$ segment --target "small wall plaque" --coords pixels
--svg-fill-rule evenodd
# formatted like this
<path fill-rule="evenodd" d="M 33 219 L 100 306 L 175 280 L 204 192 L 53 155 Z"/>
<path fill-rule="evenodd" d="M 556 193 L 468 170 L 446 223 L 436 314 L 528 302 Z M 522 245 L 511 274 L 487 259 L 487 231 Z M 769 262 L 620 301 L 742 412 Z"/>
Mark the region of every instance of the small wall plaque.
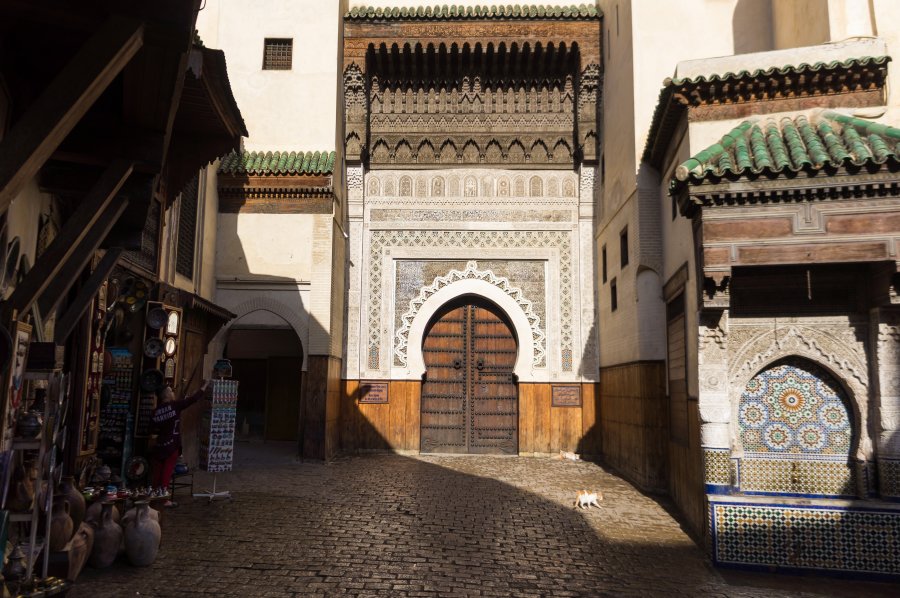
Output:
<path fill-rule="evenodd" d="M 572 385 L 552 385 L 552 407 L 582 407 L 581 384 L 574 384 Z"/>
<path fill-rule="evenodd" d="M 388 404 L 388 390 L 389 386 L 388 382 L 378 381 L 361 381 L 359 389 L 359 404 Z"/>

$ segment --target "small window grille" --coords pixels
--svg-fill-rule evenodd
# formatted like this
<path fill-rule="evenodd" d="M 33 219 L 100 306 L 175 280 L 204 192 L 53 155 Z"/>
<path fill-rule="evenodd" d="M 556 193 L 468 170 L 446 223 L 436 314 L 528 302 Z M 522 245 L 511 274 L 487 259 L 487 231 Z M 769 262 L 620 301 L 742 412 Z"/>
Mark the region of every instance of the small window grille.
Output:
<path fill-rule="evenodd" d="M 179 213 L 176 259 L 176 272 L 188 278 L 193 279 L 194 268 L 198 197 L 198 176 L 195 176 L 185 187 L 181 194 Z"/>
<path fill-rule="evenodd" d="M 610 284 L 610 293 L 611 307 L 611 311 L 616 311 L 618 306 L 617 289 L 617 283 L 615 278 L 613 278 Z"/>
<path fill-rule="evenodd" d="M 264 47 L 263 70 L 292 70 L 292 52 L 293 40 L 290 38 L 266 38 Z"/>
<path fill-rule="evenodd" d="M 606 283 L 608 278 L 607 257 L 607 250 L 606 245 L 602 245 L 602 257 L 601 261 L 602 269 L 602 282 Z"/>

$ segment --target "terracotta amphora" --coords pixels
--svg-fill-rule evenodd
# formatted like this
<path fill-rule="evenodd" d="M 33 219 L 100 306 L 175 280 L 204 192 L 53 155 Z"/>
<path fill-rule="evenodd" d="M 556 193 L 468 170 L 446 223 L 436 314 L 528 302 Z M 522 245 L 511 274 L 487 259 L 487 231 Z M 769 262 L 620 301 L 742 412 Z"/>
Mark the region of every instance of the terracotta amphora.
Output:
<path fill-rule="evenodd" d="M 135 503 L 136 511 L 134 517 L 130 518 L 125 531 L 125 545 L 126 553 L 131 563 L 136 566 L 148 566 L 154 562 L 158 552 L 161 536 L 161 529 L 156 517 L 152 516 L 148 501 L 139 501 Z"/>
<path fill-rule="evenodd" d="M 128 510 L 122 518 L 120 523 L 126 531 L 129 524 L 137 515 L 141 508 L 141 504 L 148 501 L 136 501 L 135 506 Z M 159 523 L 160 512 L 152 507 L 148 509 L 150 517 Z"/>
<path fill-rule="evenodd" d="M 82 523 L 75 533 L 69 545 L 69 568 L 67 578 L 70 581 L 74 582 L 77 578 L 91 554 L 94 542 L 94 529 L 89 523 Z"/>
<path fill-rule="evenodd" d="M 49 539 L 49 549 L 54 552 L 63 550 L 69 542 L 72 537 L 74 530 L 73 522 L 69 512 L 69 504 L 62 495 L 55 495 L 52 511 Z"/>
<path fill-rule="evenodd" d="M 94 501 L 86 510 L 85 521 L 95 525 L 99 523 L 101 516 L 104 502 L 102 499 Z M 118 524 L 121 520 L 121 516 L 118 509 L 113 504 L 112 513 L 113 520 Z"/>
<path fill-rule="evenodd" d="M 78 530 L 85 518 L 86 514 L 86 503 L 84 497 L 75 484 L 73 476 L 63 476 L 58 489 L 59 493 L 69 505 L 69 514 L 72 519 L 74 529 Z"/>
<path fill-rule="evenodd" d="M 117 557 L 122 543 L 123 531 L 121 527 L 113 518 L 114 504 L 110 502 L 103 502 L 100 516 L 97 522 L 93 523 L 95 528 L 94 541 L 89 562 L 94 568 L 104 568 L 110 566 Z"/>

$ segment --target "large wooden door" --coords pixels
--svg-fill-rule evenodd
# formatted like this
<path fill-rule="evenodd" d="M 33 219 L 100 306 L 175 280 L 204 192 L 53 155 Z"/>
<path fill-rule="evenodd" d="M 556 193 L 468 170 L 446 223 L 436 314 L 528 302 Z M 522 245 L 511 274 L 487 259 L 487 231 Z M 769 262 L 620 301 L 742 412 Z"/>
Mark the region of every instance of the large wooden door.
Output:
<path fill-rule="evenodd" d="M 509 325 L 499 311 L 492 306 L 474 301 L 460 305 L 453 305 L 438 314 L 426 334 L 423 349 L 426 372 L 422 388 L 421 437 L 421 452 L 517 454 L 518 447 L 518 394 L 513 372 L 517 354 L 516 340 Z"/>

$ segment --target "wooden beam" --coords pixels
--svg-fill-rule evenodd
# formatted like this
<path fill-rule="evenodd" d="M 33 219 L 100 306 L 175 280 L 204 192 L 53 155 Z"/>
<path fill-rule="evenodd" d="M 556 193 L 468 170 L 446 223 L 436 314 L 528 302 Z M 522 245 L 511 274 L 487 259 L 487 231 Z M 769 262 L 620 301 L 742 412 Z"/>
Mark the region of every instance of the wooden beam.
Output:
<path fill-rule="evenodd" d="M 64 344 L 66 340 L 90 304 L 100 287 L 110 274 L 124 251 L 120 246 L 108 250 L 92 274 L 79 291 L 76 297 L 63 316 L 57 321 L 54 332 L 55 344 Z"/>
<path fill-rule="evenodd" d="M 76 211 L 64 225 L 60 233 L 38 259 L 34 267 L 17 287 L 6 303 L 5 310 L 16 310 L 23 314 L 37 300 L 72 258 L 82 242 L 91 232 L 133 170 L 132 163 L 117 160 L 107 168 Z M 50 312 L 42 309 L 41 313 L 48 317 Z M 103 241 L 102 237 L 97 244 Z"/>
<path fill-rule="evenodd" d="M 29 180 L 35 176 L 41 167 L 98 98 L 143 45 L 143 24 L 136 20 L 115 16 L 111 18 L 93 35 L 36 100 L 0 144 L 0 214 L 4 211 Z"/>
<path fill-rule="evenodd" d="M 56 276 L 52 279 L 39 299 L 40 313 L 50 315 L 56 308 L 71 288 L 89 262 L 92 257 L 125 210 L 129 203 L 130 198 L 126 196 L 119 201 L 114 202 L 107 206 L 97 221 L 75 250 L 70 258 Z"/>

